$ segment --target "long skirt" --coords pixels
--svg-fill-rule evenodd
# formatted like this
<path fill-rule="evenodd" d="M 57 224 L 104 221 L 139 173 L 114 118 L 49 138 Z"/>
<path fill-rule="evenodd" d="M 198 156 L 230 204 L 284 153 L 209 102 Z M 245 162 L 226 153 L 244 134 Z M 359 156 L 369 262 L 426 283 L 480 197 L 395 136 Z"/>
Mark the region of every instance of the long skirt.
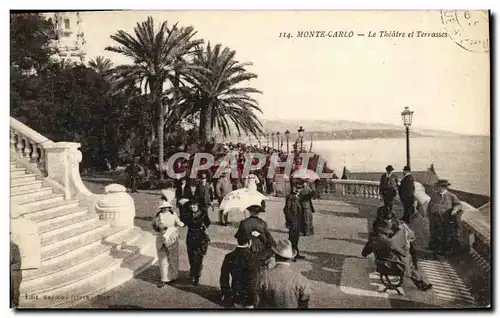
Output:
<path fill-rule="evenodd" d="M 312 235 L 314 234 L 313 215 L 312 211 L 309 209 L 304 209 L 303 212 L 303 219 L 301 232 L 305 235 Z"/>
<path fill-rule="evenodd" d="M 179 242 L 177 241 L 168 247 L 163 244 L 163 238 L 158 235 L 157 242 L 158 260 L 160 269 L 161 281 L 164 282 L 168 282 L 173 281 L 177 279 L 179 275 Z"/>

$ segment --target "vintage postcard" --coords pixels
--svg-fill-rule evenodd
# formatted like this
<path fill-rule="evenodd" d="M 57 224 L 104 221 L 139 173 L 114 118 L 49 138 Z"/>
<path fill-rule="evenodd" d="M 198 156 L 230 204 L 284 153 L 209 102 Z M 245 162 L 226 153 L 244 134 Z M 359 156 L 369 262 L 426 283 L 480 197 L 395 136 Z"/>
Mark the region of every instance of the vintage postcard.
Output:
<path fill-rule="evenodd" d="M 436 10 L 432 11 L 126 11 L 10 12 L 10 253 L 11 307 L 20 309 L 73 308 L 257 309 L 430 308 L 491 308 L 490 12 L 488 10 Z"/>

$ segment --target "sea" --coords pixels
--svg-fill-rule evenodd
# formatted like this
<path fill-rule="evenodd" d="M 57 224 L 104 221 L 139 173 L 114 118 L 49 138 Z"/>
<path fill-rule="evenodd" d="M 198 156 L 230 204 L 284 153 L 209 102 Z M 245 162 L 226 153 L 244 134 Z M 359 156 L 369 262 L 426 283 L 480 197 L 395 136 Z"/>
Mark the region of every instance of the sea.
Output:
<path fill-rule="evenodd" d="M 425 171 L 433 164 L 439 178 L 449 180 L 452 189 L 490 196 L 491 165 L 490 160 L 490 137 L 415 137 L 410 139 L 411 169 L 417 171 Z M 313 151 L 324 156 L 329 167 L 335 170 L 336 174 L 340 177 L 344 166 L 351 172 L 384 172 L 385 166 L 392 164 L 397 171 L 401 171 L 406 164 L 406 139 L 401 139 L 373 139 L 351 140 L 327 140 L 313 141 Z M 309 150 L 309 143 L 304 143 L 304 148 Z"/>

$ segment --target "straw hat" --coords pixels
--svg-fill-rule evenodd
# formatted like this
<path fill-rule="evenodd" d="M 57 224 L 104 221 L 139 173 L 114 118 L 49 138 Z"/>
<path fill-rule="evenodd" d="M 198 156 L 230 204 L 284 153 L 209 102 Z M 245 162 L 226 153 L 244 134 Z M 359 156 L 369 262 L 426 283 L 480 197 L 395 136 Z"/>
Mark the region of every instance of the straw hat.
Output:
<path fill-rule="evenodd" d="M 172 204 L 170 202 L 163 200 L 162 199 L 158 207 L 159 209 L 166 208 L 173 208 Z"/>
<path fill-rule="evenodd" d="M 280 256 L 287 259 L 293 259 L 297 255 L 297 251 L 293 249 L 290 241 L 286 239 L 282 239 L 275 245 L 277 246 L 272 247 L 273 252 L 279 256 Z"/>

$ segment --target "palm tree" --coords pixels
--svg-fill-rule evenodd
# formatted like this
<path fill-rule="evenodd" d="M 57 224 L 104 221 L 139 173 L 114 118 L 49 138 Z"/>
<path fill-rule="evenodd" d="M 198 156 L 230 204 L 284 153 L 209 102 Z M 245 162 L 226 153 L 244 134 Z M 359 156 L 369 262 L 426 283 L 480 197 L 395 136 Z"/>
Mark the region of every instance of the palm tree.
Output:
<path fill-rule="evenodd" d="M 184 98 L 182 111 L 180 118 L 199 113 L 200 119 L 200 139 L 206 143 L 211 137 L 216 126 L 226 137 L 231 134 L 231 123 L 235 126 L 240 136 L 242 132 L 256 136 L 262 135 L 262 125 L 253 110 L 262 112 L 256 100 L 248 95 L 252 93 L 262 93 L 258 90 L 250 87 L 241 86 L 243 82 L 256 78 L 258 75 L 246 71 L 245 67 L 253 64 L 234 61 L 235 51 L 228 48 L 221 49 L 221 45 L 217 44 L 213 49 L 209 43 L 205 51 L 199 50 L 193 60 L 194 64 L 200 66 L 199 70 L 206 69 L 210 72 L 197 71 L 190 72 L 195 86 L 191 88 L 179 88 Z"/>
<path fill-rule="evenodd" d="M 112 68 L 113 64 L 111 60 L 102 56 L 98 56 L 94 59 L 89 61 L 89 67 L 93 68 L 97 73 L 105 73 L 109 71 Z"/>
<path fill-rule="evenodd" d="M 134 64 L 118 66 L 114 71 L 115 79 L 119 85 L 139 85 L 145 88 L 144 94 L 148 88 L 152 97 L 155 110 L 159 150 L 158 156 L 160 171 L 163 171 L 165 114 L 168 109 L 164 105 L 164 82 L 172 83 L 172 79 L 187 70 L 189 66 L 186 60 L 204 40 L 192 40 L 196 33 L 193 27 L 179 28 L 176 23 L 171 29 L 167 25 L 167 21 L 163 22 L 159 29 L 155 29 L 153 18 L 149 16 L 146 21 L 137 24 L 134 30 L 134 36 L 120 30 L 110 37 L 121 46 L 106 47 L 106 50 L 122 54 L 133 59 Z M 160 174 L 162 179 L 164 174 Z"/>

